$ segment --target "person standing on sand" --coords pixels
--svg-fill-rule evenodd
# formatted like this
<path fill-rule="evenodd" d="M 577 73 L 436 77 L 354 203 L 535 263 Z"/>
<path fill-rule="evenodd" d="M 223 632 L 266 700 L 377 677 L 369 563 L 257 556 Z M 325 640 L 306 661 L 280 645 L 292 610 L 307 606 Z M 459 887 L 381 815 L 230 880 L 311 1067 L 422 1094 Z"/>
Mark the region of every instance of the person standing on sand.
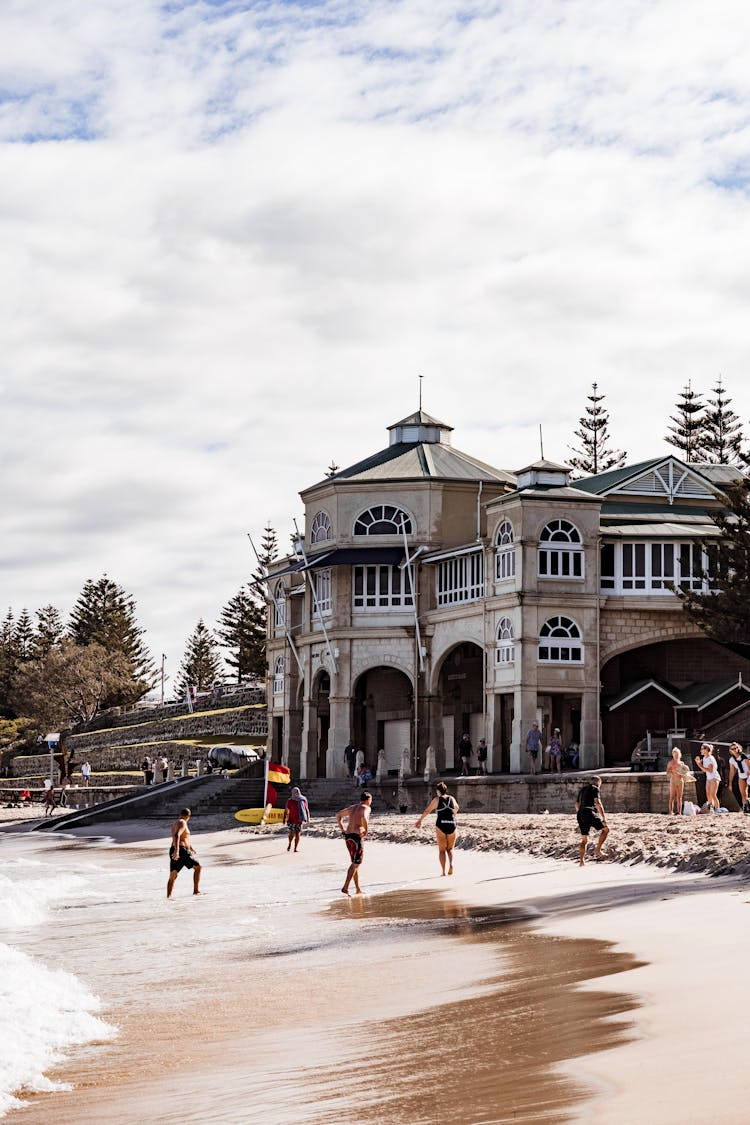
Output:
<path fill-rule="evenodd" d="M 601 777 L 595 776 L 580 789 L 576 803 L 576 811 L 578 824 L 581 835 L 581 841 L 579 853 L 579 865 L 583 866 L 586 861 L 586 851 L 589 840 L 589 834 L 592 827 L 600 831 L 595 850 L 595 858 L 600 859 L 602 855 L 602 846 L 609 833 L 607 822 L 600 796 Z"/>
<path fill-rule="evenodd" d="M 302 826 L 311 819 L 307 798 L 303 795 L 298 787 L 294 787 L 284 809 L 283 823 L 288 826 L 288 841 L 287 852 L 291 849 L 293 842 L 295 854 L 298 850 Z"/>
<path fill-rule="evenodd" d="M 736 774 L 740 797 L 739 801 L 740 811 L 745 812 L 750 811 L 747 806 L 748 802 L 748 781 L 750 777 L 750 759 L 739 743 L 735 742 L 729 746 L 730 788 L 734 793 L 733 786 L 734 778 Z"/>
<path fill-rule="evenodd" d="M 368 833 L 372 799 L 372 795 L 368 791 L 363 791 L 359 802 L 344 809 L 336 814 L 337 822 L 341 830 L 349 852 L 351 862 L 348 868 L 344 884 L 341 889 L 343 894 L 349 895 L 349 886 L 353 879 L 357 895 L 362 893 L 359 882 L 359 868 L 363 860 L 364 848 L 364 839 Z M 346 829 L 342 821 L 347 821 Z"/>
<path fill-rule="evenodd" d="M 683 806 L 684 784 L 686 777 L 690 776 L 690 771 L 686 764 L 682 761 L 681 750 L 675 746 L 672 751 L 672 757 L 666 768 L 666 773 L 669 780 L 669 800 L 668 815 L 674 814 L 682 815 Z"/>
<path fill-rule="evenodd" d="M 193 870 L 193 895 L 201 894 L 199 887 L 202 868 L 192 847 L 190 831 L 188 825 L 191 814 L 190 808 L 183 808 L 179 817 L 172 825 L 172 834 L 170 850 L 170 872 L 167 885 L 167 899 L 171 898 L 173 889 L 177 876 L 183 867 Z"/>
<path fill-rule="evenodd" d="M 703 743 L 700 752 L 701 757 L 695 756 L 695 762 L 705 775 L 706 791 L 706 800 L 711 809 L 716 811 L 719 807 L 718 792 L 720 777 L 717 761 L 713 753 L 713 745 L 709 743 Z"/>
<path fill-rule="evenodd" d="M 439 860 L 443 877 L 446 873 L 446 858 L 449 864 L 448 875 L 453 875 L 453 852 L 456 836 L 456 814 L 459 809 L 458 803 L 448 792 L 447 785 L 441 781 L 436 784 L 436 795 L 416 822 L 415 826 L 420 829 L 424 820 L 433 810 L 437 813 L 435 829 L 436 838 L 439 851 Z"/>
<path fill-rule="evenodd" d="M 533 721 L 530 729 L 527 734 L 526 743 L 526 750 L 529 757 L 530 774 L 535 775 L 537 772 L 537 760 L 542 741 L 542 737 L 537 720 Z"/>

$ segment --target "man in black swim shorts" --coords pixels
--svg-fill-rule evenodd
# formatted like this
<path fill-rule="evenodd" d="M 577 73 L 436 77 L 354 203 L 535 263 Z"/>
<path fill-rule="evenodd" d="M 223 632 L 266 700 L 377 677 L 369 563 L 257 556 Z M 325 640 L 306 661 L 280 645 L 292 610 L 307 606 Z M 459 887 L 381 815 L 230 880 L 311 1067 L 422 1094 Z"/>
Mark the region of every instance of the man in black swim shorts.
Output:
<path fill-rule="evenodd" d="M 343 835 L 350 857 L 350 863 L 342 890 L 345 895 L 349 895 L 349 885 L 353 879 L 357 895 L 362 893 L 359 882 L 359 867 L 363 860 L 363 852 L 364 838 L 368 832 L 372 798 L 369 792 L 363 791 L 359 802 L 340 811 L 336 818 Z M 343 821 L 347 822 L 345 828 Z"/>
<path fill-rule="evenodd" d="M 600 796 L 601 778 L 596 775 L 580 789 L 576 803 L 576 811 L 578 824 L 581 835 L 581 842 L 579 852 L 579 865 L 583 866 L 586 861 L 586 851 L 589 840 L 589 834 L 592 828 L 599 830 L 599 835 L 595 850 L 595 859 L 601 858 L 603 844 L 609 833 L 607 822 Z"/>
<path fill-rule="evenodd" d="M 169 853 L 170 859 L 170 871 L 167 887 L 167 899 L 171 898 L 173 887 L 179 872 L 184 868 L 193 869 L 193 890 L 194 896 L 200 894 L 199 886 L 202 868 L 192 847 L 188 824 L 191 814 L 190 809 L 186 808 L 181 810 L 180 817 L 173 823 L 171 844 Z"/>

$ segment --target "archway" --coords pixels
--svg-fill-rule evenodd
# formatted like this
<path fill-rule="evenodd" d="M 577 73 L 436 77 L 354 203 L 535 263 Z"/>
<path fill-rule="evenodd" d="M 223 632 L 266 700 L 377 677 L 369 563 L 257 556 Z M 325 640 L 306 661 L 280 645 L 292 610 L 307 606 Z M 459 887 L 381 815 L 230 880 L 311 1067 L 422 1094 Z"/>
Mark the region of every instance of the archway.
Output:
<path fill-rule="evenodd" d="M 364 751 L 367 764 L 374 774 L 380 749 L 384 751 L 386 766 L 389 773 L 397 773 L 401 764 L 401 757 L 404 747 L 412 752 L 414 695 L 412 684 L 408 676 L 399 669 L 386 666 L 378 666 L 361 674 L 355 682 L 353 697 L 352 729 L 355 746 Z"/>
<path fill-rule="evenodd" d="M 485 736 L 484 682 L 485 678 L 483 649 L 471 642 L 463 642 L 449 651 L 444 658 L 437 681 L 440 707 L 439 712 L 442 723 L 442 738 L 444 749 L 444 762 L 437 764 L 448 770 L 455 769 L 458 763 L 457 746 L 462 734 L 468 733 L 475 749 L 480 737 Z M 440 732 L 432 732 L 433 739 Z"/>

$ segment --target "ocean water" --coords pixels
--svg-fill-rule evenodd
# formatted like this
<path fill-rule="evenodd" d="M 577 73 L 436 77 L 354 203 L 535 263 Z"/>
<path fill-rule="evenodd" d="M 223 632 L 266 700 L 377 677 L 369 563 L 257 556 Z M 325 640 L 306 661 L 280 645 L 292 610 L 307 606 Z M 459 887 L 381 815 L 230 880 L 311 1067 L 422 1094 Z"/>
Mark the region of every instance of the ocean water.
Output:
<path fill-rule="evenodd" d="M 21 856 L 13 858 L 6 855 L 0 879 L 0 1080 L 0 1117 L 20 1103 L 14 1095 L 22 1091 L 46 1091 L 67 1086 L 62 1082 L 52 1082 L 45 1074 L 64 1059 L 66 1051 L 72 1047 L 111 1039 L 117 1032 L 97 1015 L 102 1004 L 75 975 L 62 969 L 50 967 L 42 958 L 30 956 L 15 944 L 21 935 L 46 924 L 55 905 L 87 895 L 89 883 L 83 875 L 70 872 L 60 875 L 48 864 Z"/>

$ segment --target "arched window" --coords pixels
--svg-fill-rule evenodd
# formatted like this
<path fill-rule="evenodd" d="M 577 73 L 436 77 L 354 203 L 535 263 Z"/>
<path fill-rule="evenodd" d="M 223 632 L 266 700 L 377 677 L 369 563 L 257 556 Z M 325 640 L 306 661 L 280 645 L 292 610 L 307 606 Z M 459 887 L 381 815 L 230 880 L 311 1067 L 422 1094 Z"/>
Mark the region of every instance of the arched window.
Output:
<path fill-rule="evenodd" d="M 320 511 L 315 514 L 311 525 L 310 540 L 312 545 L 323 542 L 329 541 L 333 538 L 331 521 L 328 515 L 325 511 Z"/>
<path fill-rule="evenodd" d="M 580 533 L 574 525 L 565 519 L 557 519 L 547 524 L 541 532 L 538 554 L 538 572 L 540 578 L 583 578 L 583 547 Z"/>
<path fill-rule="evenodd" d="M 274 695 L 284 694 L 284 659 L 282 655 L 278 655 L 275 661 L 274 669 L 273 690 Z"/>
<path fill-rule="evenodd" d="M 495 658 L 496 664 L 509 664 L 514 662 L 513 626 L 512 621 L 509 617 L 502 617 L 498 624 L 496 636 L 496 647 Z"/>
<path fill-rule="evenodd" d="M 506 520 L 501 523 L 497 531 L 495 542 L 495 578 L 497 582 L 515 577 L 515 559 L 514 532 L 512 524 Z"/>
<path fill-rule="evenodd" d="M 577 624 L 571 619 L 564 616 L 556 616 L 545 621 L 540 631 L 539 652 L 539 661 L 546 663 L 583 663 L 583 648 L 580 630 Z"/>
<path fill-rule="evenodd" d="M 283 629 L 286 622 L 286 597 L 283 582 L 280 580 L 275 583 L 273 589 L 274 611 L 274 624 L 277 629 Z"/>
<path fill-rule="evenodd" d="M 402 509 L 393 505 L 375 505 L 359 515 L 354 524 L 354 536 L 383 535 L 402 535 L 404 532 L 408 535 L 412 533 L 412 522 L 410 516 Z"/>

